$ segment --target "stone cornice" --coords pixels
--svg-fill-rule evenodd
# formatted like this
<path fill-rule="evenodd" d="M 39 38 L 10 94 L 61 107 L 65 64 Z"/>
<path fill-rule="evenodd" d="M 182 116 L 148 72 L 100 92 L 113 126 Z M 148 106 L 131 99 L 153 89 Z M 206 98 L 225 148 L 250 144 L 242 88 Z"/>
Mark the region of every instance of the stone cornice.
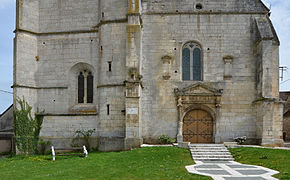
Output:
<path fill-rule="evenodd" d="M 14 33 L 18 33 L 21 32 L 31 34 L 38 36 L 52 35 L 56 35 L 71 34 L 78 34 L 91 33 L 95 33 L 99 31 L 97 29 L 87 30 L 81 30 L 71 31 L 67 31 L 51 32 L 45 32 L 41 33 L 28 30 L 22 29 L 15 29 Z"/>
<path fill-rule="evenodd" d="M 60 87 L 62 86 L 48 87 L 40 87 L 32 86 L 20 85 L 14 84 L 16 85 L 11 86 L 11 88 L 21 88 L 36 89 L 68 89 L 68 87 L 64 86 Z"/>
<path fill-rule="evenodd" d="M 265 11 L 249 12 L 244 12 L 230 11 L 226 12 L 218 11 L 206 11 L 190 12 L 177 12 L 171 11 L 173 12 L 143 12 L 142 15 L 211 15 L 209 14 L 217 15 L 221 15 L 225 14 L 226 15 L 230 14 L 234 15 L 247 14 L 264 14 L 266 15 L 270 12 Z"/>

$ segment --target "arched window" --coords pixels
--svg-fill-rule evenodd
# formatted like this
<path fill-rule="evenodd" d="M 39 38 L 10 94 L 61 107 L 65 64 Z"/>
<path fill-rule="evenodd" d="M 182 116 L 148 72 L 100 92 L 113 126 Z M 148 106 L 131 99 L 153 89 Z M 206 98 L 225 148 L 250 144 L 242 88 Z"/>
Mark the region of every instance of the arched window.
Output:
<path fill-rule="evenodd" d="M 89 72 L 86 70 L 79 72 L 78 79 L 78 103 L 81 104 L 93 103 L 93 87 L 94 75 L 93 77 L 92 72 Z"/>
<path fill-rule="evenodd" d="M 202 57 L 201 46 L 196 43 L 192 42 L 189 42 L 183 46 L 182 55 L 182 80 L 189 80 L 198 81 L 202 81 Z"/>

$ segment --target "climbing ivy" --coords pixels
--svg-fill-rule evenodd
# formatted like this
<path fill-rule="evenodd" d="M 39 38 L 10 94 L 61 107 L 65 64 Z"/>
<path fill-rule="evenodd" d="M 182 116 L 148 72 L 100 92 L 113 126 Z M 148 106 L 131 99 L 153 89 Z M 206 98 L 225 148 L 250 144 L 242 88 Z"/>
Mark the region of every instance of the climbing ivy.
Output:
<path fill-rule="evenodd" d="M 33 119 L 32 114 L 32 108 L 25 100 L 23 96 L 23 99 L 18 99 L 17 102 L 19 104 L 20 110 L 16 107 L 14 111 L 14 122 L 15 142 L 18 149 L 21 153 L 29 154 L 36 153 L 39 139 L 39 135 L 41 128 L 41 127 L 43 120 L 43 116 L 37 115 L 35 115 Z"/>

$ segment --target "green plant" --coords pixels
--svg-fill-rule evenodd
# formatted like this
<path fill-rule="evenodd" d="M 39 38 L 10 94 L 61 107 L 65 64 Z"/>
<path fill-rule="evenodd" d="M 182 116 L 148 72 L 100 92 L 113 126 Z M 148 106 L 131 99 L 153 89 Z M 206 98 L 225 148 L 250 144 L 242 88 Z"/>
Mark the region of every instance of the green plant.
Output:
<path fill-rule="evenodd" d="M 71 146 L 74 147 L 78 147 L 82 145 L 80 144 L 82 141 L 82 140 L 84 141 L 84 145 L 86 146 L 89 151 L 91 150 L 90 139 L 94 132 L 95 134 L 96 130 L 94 129 L 90 129 L 88 130 L 77 130 L 75 133 L 75 137 L 72 141 L 72 142 Z"/>
<path fill-rule="evenodd" d="M 247 137 L 245 136 L 241 137 L 234 138 L 234 141 L 238 143 L 240 145 L 244 143 L 247 139 Z"/>
<path fill-rule="evenodd" d="M 40 139 L 39 143 L 38 141 L 38 154 L 43 155 L 47 154 L 46 151 L 49 146 L 51 146 L 51 142 L 49 141 L 44 141 L 43 139 Z"/>
<path fill-rule="evenodd" d="M 159 136 L 158 139 L 161 144 L 171 144 L 175 142 L 175 139 L 170 138 L 169 136 L 164 134 L 164 135 Z"/>
<path fill-rule="evenodd" d="M 43 120 L 43 116 L 35 115 L 34 119 L 31 114 L 32 108 L 25 100 L 23 96 L 23 100 L 19 99 L 17 101 L 20 107 L 20 109 L 15 108 L 14 113 L 14 124 L 15 142 L 18 149 L 21 153 L 29 154 L 37 152 L 37 148 L 39 139 L 39 135 L 41 128 L 41 127 Z"/>

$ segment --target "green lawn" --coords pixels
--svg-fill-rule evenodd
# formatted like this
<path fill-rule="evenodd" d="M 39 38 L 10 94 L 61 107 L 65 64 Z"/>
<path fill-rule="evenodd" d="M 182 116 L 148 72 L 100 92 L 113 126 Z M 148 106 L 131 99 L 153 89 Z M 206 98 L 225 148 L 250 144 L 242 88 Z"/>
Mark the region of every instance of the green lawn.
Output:
<path fill-rule="evenodd" d="M 99 153 L 91 153 L 88 158 L 70 157 L 55 157 L 57 158 L 55 162 L 51 162 L 51 156 L 18 156 L 11 158 L 5 158 L 0 161 L 0 179 L 62 179 L 109 179 L 107 180 L 116 179 L 165 179 L 191 179 L 195 180 L 212 179 L 210 178 L 191 174 L 186 171 L 185 166 L 194 164 L 192 159 L 188 150 L 171 147 L 155 147 L 153 148 L 141 148 L 125 152 Z"/>
<path fill-rule="evenodd" d="M 290 180 L 290 151 L 288 150 L 265 149 L 257 148 L 232 148 L 230 150 L 236 161 L 240 162 L 241 163 L 255 165 L 263 166 L 280 172 L 280 174 L 273 176 L 282 180 Z"/>

